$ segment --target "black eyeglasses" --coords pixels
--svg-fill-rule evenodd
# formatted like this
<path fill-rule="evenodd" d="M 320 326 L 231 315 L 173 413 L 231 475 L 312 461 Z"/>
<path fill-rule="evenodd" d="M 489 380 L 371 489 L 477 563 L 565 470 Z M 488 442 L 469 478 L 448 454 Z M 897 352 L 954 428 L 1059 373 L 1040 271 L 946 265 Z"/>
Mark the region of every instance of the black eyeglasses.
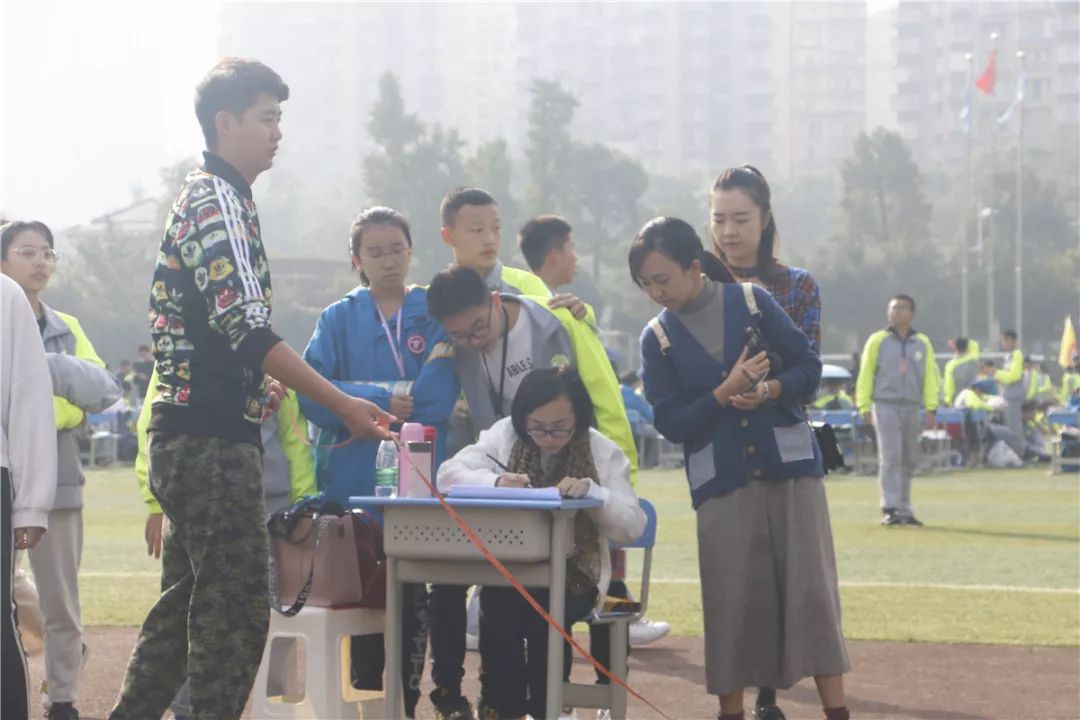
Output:
<path fill-rule="evenodd" d="M 526 433 L 535 440 L 540 440 L 546 437 L 558 440 L 566 439 L 573 435 L 576 429 L 573 425 L 569 428 L 555 428 L 551 429 L 538 426 L 536 427 L 530 427 L 526 429 Z"/>
<path fill-rule="evenodd" d="M 494 303 L 489 301 L 489 311 L 486 321 L 480 325 L 474 325 L 473 330 L 465 333 L 448 333 L 448 337 L 454 345 L 463 345 L 472 340 L 480 341 L 485 339 L 490 336 L 492 328 L 493 310 Z"/>

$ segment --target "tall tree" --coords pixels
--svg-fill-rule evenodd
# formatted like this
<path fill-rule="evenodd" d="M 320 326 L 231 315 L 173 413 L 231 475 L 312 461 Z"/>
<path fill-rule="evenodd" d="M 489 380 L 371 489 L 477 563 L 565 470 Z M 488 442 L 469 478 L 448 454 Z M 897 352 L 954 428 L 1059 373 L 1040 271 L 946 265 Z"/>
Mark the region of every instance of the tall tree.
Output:
<path fill-rule="evenodd" d="M 930 206 L 923 197 L 921 176 L 908 147 L 898 133 L 879 128 L 869 135 L 863 133 L 855 140 L 853 155 L 845 160 L 841 168 L 842 193 L 840 207 L 844 233 L 849 237 L 856 237 L 885 251 L 891 248 L 912 248 L 929 240 Z"/>
<path fill-rule="evenodd" d="M 411 276 L 424 283 L 446 258 L 446 251 L 438 240 L 440 224 L 437 211 L 443 194 L 464 182 L 465 172 L 461 155 L 463 143 L 455 130 L 444 130 L 439 124 L 427 129 L 415 115 L 407 113 L 396 77 L 387 73 L 380 81 L 380 96 L 372 108 L 368 128 L 377 147 L 363 159 L 364 183 L 370 201 L 392 207 L 403 213 L 411 223 L 414 242 L 414 265 Z"/>
<path fill-rule="evenodd" d="M 531 100 L 528 122 L 528 144 L 526 149 L 530 178 L 527 203 L 531 213 L 550 212 L 566 212 L 566 189 L 570 176 L 574 150 L 574 143 L 570 134 L 570 126 L 579 101 L 557 82 L 535 79 L 530 90 Z"/>
<path fill-rule="evenodd" d="M 592 274 L 594 281 L 599 281 L 601 263 L 619 252 L 617 248 L 627 247 L 640 219 L 640 201 L 648 186 L 648 177 L 640 163 L 619 152 L 600 144 L 574 146 L 572 169 L 571 195 L 577 223 L 582 229 L 574 235 L 579 238 L 588 237 L 592 250 Z"/>
<path fill-rule="evenodd" d="M 949 302 L 946 260 L 931 234 L 930 207 L 923 196 L 921 175 L 900 135 L 879 128 L 869 135 L 861 134 L 855 141 L 852 154 L 841 166 L 837 232 L 827 239 L 813 269 L 822 285 L 824 345 L 828 351 L 856 349 L 871 329 L 883 326 L 887 298 L 902 291 L 915 297 L 921 312 L 917 322 L 924 330 L 941 331 L 957 323 L 959 315 L 957 302 Z"/>

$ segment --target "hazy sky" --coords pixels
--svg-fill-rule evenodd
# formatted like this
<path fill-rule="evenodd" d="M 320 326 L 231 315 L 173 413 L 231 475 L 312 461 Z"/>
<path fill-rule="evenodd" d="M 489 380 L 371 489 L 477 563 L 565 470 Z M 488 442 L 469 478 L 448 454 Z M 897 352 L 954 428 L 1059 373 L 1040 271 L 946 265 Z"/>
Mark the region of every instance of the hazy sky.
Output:
<path fill-rule="evenodd" d="M 192 106 L 194 85 L 216 59 L 218 2 L 207 0 L 190 0 L 184 3 L 116 0 L 1 0 L 2 58 L 0 133 L 0 211 L 13 216 L 39 219 L 58 228 L 81 222 L 129 203 L 132 185 L 141 182 L 150 193 L 158 192 L 158 168 L 199 152 L 202 143 Z"/>
<path fill-rule="evenodd" d="M 193 87 L 216 59 L 219 0 L 190 0 L 181 3 L 159 0 L 0 0 L 2 71 L 0 77 L 0 211 L 11 216 L 39 219 L 58 228 L 80 223 L 129 203 L 133 184 L 141 184 L 150 194 L 159 192 L 158 169 L 201 150 L 201 138 L 192 108 Z M 895 4 L 895 0 L 867 0 L 871 10 Z M 267 13 L 276 12 L 274 3 L 265 3 Z"/>

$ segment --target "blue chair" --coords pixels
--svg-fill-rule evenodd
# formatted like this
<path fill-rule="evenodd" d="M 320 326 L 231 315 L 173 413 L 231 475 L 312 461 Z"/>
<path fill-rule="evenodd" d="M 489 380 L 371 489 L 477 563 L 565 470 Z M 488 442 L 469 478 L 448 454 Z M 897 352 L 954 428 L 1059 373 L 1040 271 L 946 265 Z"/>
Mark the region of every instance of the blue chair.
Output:
<path fill-rule="evenodd" d="M 638 499 L 646 518 L 646 526 L 641 536 L 631 543 L 611 546 L 620 549 L 640 549 L 644 550 L 638 610 L 632 611 L 595 612 L 587 621 L 591 624 L 611 624 L 609 655 L 611 673 L 625 682 L 628 672 L 629 625 L 644 617 L 648 604 L 652 554 L 656 536 L 657 516 L 655 508 L 648 500 Z M 612 720 L 625 720 L 627 709 L 627 695 L 625 689 L 613 683 L 604 685 L 566 682 L 563 687 L 563 701 L 565 705 L 577 708 L 609 709 Z"/>
<path fill-rule="evenodd" d="M 91 467 L 110 465 L 117 461 L 119 434 L 119 421 L 118 412 L 89 414 L 86 418 L 90 436 L 89 452 L 86 462 Z M 102 456 L 98 446 L 104 446 L 105 450 Z"/>

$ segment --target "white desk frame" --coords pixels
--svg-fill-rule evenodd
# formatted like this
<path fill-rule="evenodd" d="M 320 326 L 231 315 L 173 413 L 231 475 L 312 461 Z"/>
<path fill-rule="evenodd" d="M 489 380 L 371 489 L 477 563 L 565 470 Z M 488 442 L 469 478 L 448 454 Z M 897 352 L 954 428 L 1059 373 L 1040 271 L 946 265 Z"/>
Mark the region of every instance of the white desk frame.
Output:
<path fill-rule="evenodd" d="M 459 585 L 508 586 L 509 582 L 482 556 L 436 499 L 352 497 L 350 504 L 382 511 L 385 549 L 387 560 L 387 596 L 385 624 L 385 667 L 386 715 L 389 720 L 404 718 L 403 691 L 399 670 L 401 663 L 402 583 L 429 583 Z M 600 506 L 600 500 L 586 499 L 544 502 L 470 499 L 447 499 L 452 506 L 523 586 L 549 589 L 551 617 L 562 627 L 565 619 L 565 561 L 573 549 L 573 520 L 577 511 Z M 546 701 L 549 716 L 556 719 L 562 708 L 563 639 L 556 629 L 549 626 Z"/>

